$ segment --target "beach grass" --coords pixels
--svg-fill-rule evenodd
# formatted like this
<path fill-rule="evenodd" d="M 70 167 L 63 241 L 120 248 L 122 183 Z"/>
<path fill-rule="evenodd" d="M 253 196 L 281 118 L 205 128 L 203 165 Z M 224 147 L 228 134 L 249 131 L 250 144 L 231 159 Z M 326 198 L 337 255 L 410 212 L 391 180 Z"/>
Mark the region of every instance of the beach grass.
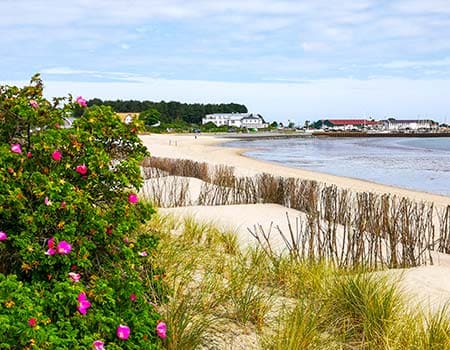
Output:
<path fill-rule="evenodd" d="M 344 269 L 322 260 L 299 259 L 288 255 L 277 255 L 259 247 L 240 248 L 233 232 L 222 232 L 214 224 L 198 222 L 191 218 L 155 215 L 147 226 L 160 237 L 159 249 L 154 256 L 154 264 L 165 271 L 164 279 L 171 291 L 168 301 L 159 306 L 159 310 L 166 321 L 169 329 L 166 347 L 170 349 L 381 349 L 403 350 L 408 349 L 450 349 L 450 321 L 448 307 L 434 313 L 424 311 L 413 304 L 399 287 L 399 281 L 380 271 L 370 271 L 360 268 Z"/>

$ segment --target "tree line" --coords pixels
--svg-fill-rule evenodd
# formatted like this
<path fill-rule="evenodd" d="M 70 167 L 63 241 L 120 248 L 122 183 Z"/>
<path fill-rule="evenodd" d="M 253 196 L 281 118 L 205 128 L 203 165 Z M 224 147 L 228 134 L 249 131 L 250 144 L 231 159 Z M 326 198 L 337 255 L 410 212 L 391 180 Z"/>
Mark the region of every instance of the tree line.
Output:
<path fill-rule="evenodd" d="M 110 106 L 115 112 L 122 113 L 140 113 L 152 109 L 157 110 L 160 114 L 161 118 L 161 122 L 168 123 L 178 120 L 182 120 L 187 123 L 201 124 L 201 120 L 206 114 L 223 113 L 247 113 L 248 111 L 245 105 L 233 103 L 221 104 L 205 104 L 195 103 L 191 104 L 172 101 L 168 102 L 163 101 L 159 102 L 131 100 L 118 100 L 114 101 L 110 100 L 103 100 L 95 98 L 88 101 L 88 106 L 99 105 L 103 105 Z"/>

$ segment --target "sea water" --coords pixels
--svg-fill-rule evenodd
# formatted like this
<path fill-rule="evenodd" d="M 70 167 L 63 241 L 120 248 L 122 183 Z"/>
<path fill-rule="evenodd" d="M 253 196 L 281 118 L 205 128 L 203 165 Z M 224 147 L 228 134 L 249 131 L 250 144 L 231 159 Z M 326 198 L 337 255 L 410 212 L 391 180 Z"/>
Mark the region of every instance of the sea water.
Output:
<path fill-rule="evenodd" d="M 246 155 L 259 159 L 282 164 L 290 167 L 306 169 L 330 174 L 368 180 L 374 182 L 415 190 L 446 195 L 450 195 L 450 138 L 358 138 L 306 138 L 272 139 L 232 142 L 230 146 L 250 148 Z"/>

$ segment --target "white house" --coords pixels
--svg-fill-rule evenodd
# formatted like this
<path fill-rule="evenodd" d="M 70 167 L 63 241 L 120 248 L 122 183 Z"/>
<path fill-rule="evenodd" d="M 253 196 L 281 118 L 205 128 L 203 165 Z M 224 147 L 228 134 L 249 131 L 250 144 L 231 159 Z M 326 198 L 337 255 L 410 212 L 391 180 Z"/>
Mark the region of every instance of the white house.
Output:
<path fill-rule="evenodd" d="M 254 128 L 264 128 L 268 126 L 264 121 L 263 117 L 259 114 L 245 113 L 218 113 L 216 114 L 209 114 L 205 116 L 202 120 L 202 124 L 206 124 L 210 122 L 214 123 L 217 126 L 227 126 L 241 128 L 239 127 Z"/>
<path fill-rule="evenodd" d="M 415 131 L 422 130 L 427 131 L 437 129 L 439 125 L 438 123 L 428 119 L 420 120 L 397 120 L 393 118 L 389 118 L 389 119 L 381 121 L 382 125 L 382 129 L 392 131 L 403 131 L 410 130 Z"/>

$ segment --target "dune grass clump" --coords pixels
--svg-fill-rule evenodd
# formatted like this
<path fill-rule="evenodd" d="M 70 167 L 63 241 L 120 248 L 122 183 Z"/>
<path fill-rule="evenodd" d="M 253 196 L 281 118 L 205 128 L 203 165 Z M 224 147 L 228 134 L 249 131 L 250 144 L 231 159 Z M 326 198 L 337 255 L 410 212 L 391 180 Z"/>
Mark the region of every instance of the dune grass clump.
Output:
<path fill-rule="evenodd" d="M 329 295 L 326 301 L 326 316 L 338 336 L 342 338 L 344 342 L 355 346 L 382 349 L 391 347 L 391 340 L 397 336 L 396 332 L 401 321 L 404 305 L 403 300 L 395 284 L 387 278 L 367 273 L 358 273 L 338 277 L 329 288 Z"/>
<path fill-rule="evenodd" d="M 320 310 L 316 310 L 311 304 L 305 304 L 300 300 L 293 310 L 285 309 L 279 316 L 269 333 L 262 335 L 261 347 L 265 350 L 296 350 L 300 349 L 311 350 L 330 348 L 331 344 L 326 337 L 323 336 L 320 331 L 321 327 L 321 319 L 319 314 Z"/>

